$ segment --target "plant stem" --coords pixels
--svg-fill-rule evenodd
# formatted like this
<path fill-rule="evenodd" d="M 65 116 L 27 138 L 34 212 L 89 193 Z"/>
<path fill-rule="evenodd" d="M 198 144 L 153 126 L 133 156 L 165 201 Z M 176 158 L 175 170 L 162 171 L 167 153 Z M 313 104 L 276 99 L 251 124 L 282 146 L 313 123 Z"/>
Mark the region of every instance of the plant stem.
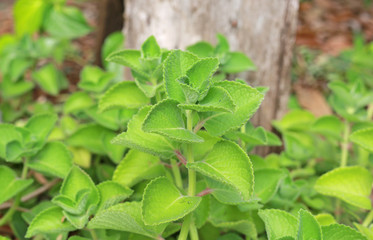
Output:
<path fill-rule="evenodd" d="M 342 149 L 341 158 L 340 167 L 346 167 L 347 163 L 348 155 L 348 147 L 349 143 L 348 139 L 350 134 L 350 125 L 348 121 L 346 120 L 345 119 L 345 123 L 343 135 Z"/>
<path fill-rule="evenodd" d="M 372 221 L 373 219 L 373 210 L 370 210 L 370 211 L 364 220 L 362 224 L 364 227 L 368 227 Z"/>
<path fill-rule="evenodd" d="M 184 240 L 188 237 L 188 233 L 190 230 L 191 238 L 193 240 L 198 240 L 198 233 L 194 223 L 194 219 L 192 218 L 192 214 L 189 214 L 185 217 L 180 233 L 178 240 Z M 194 170 L 188 169 L 188 195 L 191 196 L 195 196 L 196 190 L 196 173 Z M 186 155 L 188 164 L 189 163 L 193 163 L 194 161 L 193 149 L 192 144 L 188 144 L 187 147 L 187 151 Z M 191 109 L 186 111 L 187 123 L 187 129 L 191 131 L 193 131 L 193 124 L 192 113 Z"/>
<path fill-rule="evenodd" d="M 373 103 L 372 103 L 368 105 L 367 116 L 368 120 L 372 120 L 373 114 Z"/>
<path fill-rule="evenodd" d="M 18 193 L 15 197 L 15 199 L 12 205 L 8 210 L 4 216 L 0 219 L 0 226 L 2 226 L 4 225 L 10 220 L 17 209 L 21 201 L 21 199 L 22 193 Z M 26 179 L 28 170 L 27 161 L 28 163 L 28 158 L 25 158 L 21 176 L 22 179 Z"/>
<path fill-rule="evenodd" d="M 171 166 L 175 181 L 176 185 L 179 189 L 183 189 L 183 185 L 181 176 L 179 166 L 178 168 L 178 163 L 173 159 L 171 159 Z"/>
<path fill-rule="evenodd" d="M 94 229 L 87 229 L 90 233 L 92 237 L 92 240 L 98 240 L 98 237 Z"/>
<path fill-rule="evenodd" d="M 191 215 L 190 213 L 189 215 L 187 215 L 184 219 L 184 221 L 179 235 L 178 240 L 185 240 L 187 239 L 190 225 L 192 216 Z"/>

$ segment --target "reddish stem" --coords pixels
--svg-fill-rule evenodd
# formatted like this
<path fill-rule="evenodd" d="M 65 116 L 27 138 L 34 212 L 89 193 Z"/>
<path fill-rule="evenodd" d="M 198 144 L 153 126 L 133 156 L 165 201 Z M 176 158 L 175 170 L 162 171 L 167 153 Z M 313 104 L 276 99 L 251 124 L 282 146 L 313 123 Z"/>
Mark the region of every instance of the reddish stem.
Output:
<path fill-rule="evenodd" d="M 211 194 L 213 191 L 213 189 L 207 188 L 206 189 L 197 194 L 196 196 L 202 197 L 206 195 Z"/>

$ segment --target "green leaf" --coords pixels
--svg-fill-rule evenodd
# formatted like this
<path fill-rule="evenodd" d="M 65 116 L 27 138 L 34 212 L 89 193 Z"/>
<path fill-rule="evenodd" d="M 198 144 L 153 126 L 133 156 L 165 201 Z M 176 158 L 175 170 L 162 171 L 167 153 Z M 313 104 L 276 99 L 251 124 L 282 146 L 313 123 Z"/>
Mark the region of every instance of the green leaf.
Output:
<path fill-rule="evenodd" d="M 129 81 L 125 81 L 116 84 L 112 87 L 100 98 L 99 103 L 99 108 L 100 112 L 115 108 L 138 108 L 145 105 L 150 103 L 150 99 L 137 87 L 135 82 Z"/>
<path fill-rule="evenodd" d="M 151 98 L 155 96 L 157 89 L 161 87 L 163 85 L 161 84 L 154 85 L 155 83 L 150 82 L 150 78 L 149 77 L 135 71 L 132 71 L 132 75 L 134 79 L 136 84 L 141 91 L 149 98 Z"/>
<path fill-rule="evenodd" d="M 226 55 L 225 60 L 225 61 L 220 68 L 221 72 L 232 73 L 237 73 L 245 71 L 253 70 L 257 70 L 253 62 L 244 54 L 240 52 L 231 52 Z"/>
<path fill-rule="evenodd" d="M 122 124 L 121 123 L 119 118 L 120 110 L 118 109 L 114 109 L 103 112 L 104 113 L 99 112 L 97 104 L 87 109 L 83 112 L 90 117 L 95 122 L 104 127 L 114 131 L 118 130 Z"/>
<path fill-rule="evenodd" d="M 63 6 L 58 8 L 52 8 L 46 16 L 46 18 L 43 22 L 45 31 L 49 33 L 52 36 L 56 38 L 67 39 L 71 39 L 83 36 L 89 33 L 92 29 L 87 23 L 82 13 L 78 8 L 72 7 Z"/>
<path fill-rule="evenodd" d="M 58 177 L 63 178 L 67 175 L 70 170 L 72 166 L 72 157 L 71 153 L 67 150 L 66 146 L 60 142 L 49 142 L 34 156 L 28 161 L 28 166 L 33 169 L 41 172 L 48 175 L 52 175 Z"/>
<path fill-rule="evenodd" d="M 340 224 L 331 224 L 333 225 L 323 226 L 322 225 L 322 229 L 323 239 L 330 240 L 352 240 L 350 239 L 359 240 L 366 240 L 368 239 L 355 230 L 347 226 Z"/>
<path fill-rule="evenodd" d="M 305 130 L 309 128 L 315 121 L 315 117 L 309 112 L 304 110 L 300 110 L 296 109 L 291 111 L 284 116 L 281 120 L 277 121 L 273 121 L 273 126 L 281 132 L 283 132 L 287 130 Z"/>
<path fill-rule="evenodd" d="M 25 71 L 29 68 L 34 64 L 33 60 L 26 58 L 15 58 L 17 59 L 13 59 L 10 65 L 10 66 L 8 74 L 9 77 L 12 82 L 16 82 L 18 80 L 24 75 Z"/>
<path fill-rule="evenodd" d="M 114 78 L 114 74 L 112 73 L 103 71 L 101 68 L 95 66 L 91 66 L 87 65 L 83 69 L 80 74 L 80 80 L 78 84 L 78 87 L 86 91 L 92 91 L 90 92 L 100 93 L 104 91 L 107 87 L 112 79 Z"/>
<path fill-rule="evenodd" d="M 187 47 L 186 50 L 196 55 L 201 58 L 210 57 L 212 57 L 214 54 L 214 48 L 211 44 L 207 42 L 201 41 Z"/>
<path fill-rule="evenodd" d="M 25 126 L 25 128 L 29 130 L 32 134 L 34 139 L 38 141 L 45 141 L 47 137 L 50 133 L 54 127 L 56 122 L 57 122 L 57 117 L 55 114 L 47 113 L 43 113 L 35 115 L 29 119 Z"/>
<path fill-rule="evenodd" d="M 93 99 L 89 96 L 87 92 L 75 92 L 69 96 L 65 102 L 64 107 L 64 113 L 66 114 L 71 113 L 75 113 L 89 108 L 94 105 L 94 103 Z"/>
<path fill-rule="evenodd" d="M 357 166 L 351 167 L 337 168 L 321 176 L 316 182 L 314 186 L 315 190 L 324 195 L 336 197 L 354 206 L 361 208 L 367 209 L 371 209 L 371 202 L 370 197 L 371 189 L 373 181 L 371 173 L 367 169 Z"/>
<path fill-rule="evenodd" d="M 350 137 L 350 140 L 360 146 L 369 151 L 373 152 L 373 137 L 372 139 L 373 133 L 373 128 L 365 128 L 367 129 L 363 129 L 353 132 Z"/>
<path fill-rule="evenodd" d="M 122 32 L 120 31 L 116 31 L 118 32 L 111 33 L 105 40 L 102 47 L 101 54 L 103 64 L 105 67 L 105 69 L 110 69 L 109 71 L 111 70 L 110 65 L 106 60 L 107 57 L 111 54 L 116 51 L 119 51 L 124 46 L 124 42 L 125 38 Z"/>
<path fill-rule="evenodd" d="M 338 117 L 334 116 L 322 116 L 315 121 L 311 127 L 311 130 L 320 134 L 333 137 L 340 138 L 343 129 L 343 125 L 341 121 Z"/>
<path fill-rule="evenodd" d="M 252 165 L 249 158 L 241 148 L 236 144 L 227 140 L 223 140 L 214 145 L 214 146 L 210 153 L 201 161 L 187 164 L 187 168 L 196 170 L 202 174 L 223 183 L 227 184 L 235 189 L 245 201 L 249 201 L 251 199 L 254 189 L 254 179 Z"/>
<path fill-rule="evenodd" d="M 102 211 L 116 204 L 121 202 L 129 197 L 133 192 L 134 191 L 130 189 L 121 185 L 120 184 L 113 181 L 105 181 L 97 185 L 97 188 L 100 194 L 100 203 L 98 207 L 98 212 Z"/>
<path fill-rule="evenodd" d="M 229 52 L 230 47 L 228 42 L 224 35 L 220 34 L 218 34 L 216 35 L 217 41 L 217 45 L 215 49 L 215 54 L 221 55 L 226 53 Z"/>
<path fill-rule="evenodd" d="M 233 101 L 232 97 L 230 95 L 224 88 L 215 86 L 215 87 L 210 88 L 206 96 L 197 104 L 180 104 L 177 106 L 183 109 L 194 110 L 198 112 L 212 112 L 210 111 L 219 112 L 228 112 L 233 113 L 235 110 L 236 106 Z"/>
<path fill-rule="evenodd" d="M 123 50 L 121 51 L 115 52 L 111 54 L 110 54 L 106 60 L 110 62 L 114 62 L 125 66 L 137 71 L 142 71 L 142 69 L 139 61 L 141 57 L 141 52 L 137 50 Z"/>
<path fill-rule="evenodd" d="M 189 81 L 188 77 L 183 77 L 179 79 L 178 78 L 179 84 L 185 96 L 186 101 L 186 105 L 190 105 L 194 106 L 194 105 L 200 97 L 200 94 L 198 90 L 185 83 L 185 82 L 189 82 Z"/>
<path fill-rule="evenodd" d="M 32 34 L 39 31 L 41 27 L 46 10 L 49 7 L 50 3 L 43 0 L 28 1 L 30 0 L 18 0 L 15 4 L 13 10 L 14 14 L 15 26 L 15 30 L 17 35 L 21 36 L 27 33 Z"/>
<path fill-rule="evenodd" d="M 176 100 L 166 99 L 153 106 L 145 120 L 144 119 L 143 130 L 146 132 L 159 134 L 179 142 L 202 142 L 203 138 L 200 137 L 191 131 L 186 129 L 183 117 L 181 110 L 177 107 L 178 103 Z"/>
<path fill-rule="evenodd" d="M 145 40 L 141 47 L 143 57 L 146 58 L 151 58 L 160 57 L 161 55 L 161 50 L 154 36 L 150 36 L 147 40 Z"/>
<path fill-rule="evenodd" d="M 132 187 L 140 181 L 154 178 L 164 174 L 164 170 L 160 162 L 159 158 L 149 154 L 137 151 L 138 150 L 131 149 L 126 155 L 124 159 L 120 162 L 115 171 L 113 177 L 113 181 L 117 182 L 124 186 L 128 187 Z"/>
<path fill-rule="evenodd" d="M 327 213 L 321 213 L 315 216 L 315 217 L 318 222 L 320 226 L 325 226 L 336 223 L 336 221 L 332 215 Z"/>
<path fill-rule="evenodd" d="M 315 148 L 315 141 L 313 137 L 305 132 L 295 132 L 291 131 L 287 132 L 287 131 L 283 133 L 283 135 L 286 154 L 286 155 L 293 159 L 305 160 L 311 158 L 312 158 L 315 153 L 316 149 Z"/>
<path fill-rule="evenodd" d="M 71 225 L 69 221 L 62 221 L 64 217 L 62 211 L 63 210 L 58 207 L 53 207 L 45 210 L 38 214 L 32 221 L 28 229 L 26 234 L 26 238 L 29 238 L 37 234 L 58 233 L 71 231 L 76 229 Z"/>
<path fill-rule="evenodd" d="M 195 63 L 186 73 L 189 79 L 189 85 L 190 85 L 194 88 L 200 90 L 200 91 L 205 90 L 213 73 L 217 70 L 219 63 L 218 59 L 216 58 L 204 58 Z"/>
<path fill-rule="evenodd" d="M 144 192 L 142 204 L 142 213 L 143 219 L 145 224 L 150 225 L 156 225 L 173 221 L 177 220 L 183 217 L 197 208 L 201 200 L 201 197 L 185 196 L 181 194 L 177 187 L 172 184 L 166 177 L 159 177 L 148 184 Z"/>
<path fill-rule="evenodd" d="M 103 149 L 105 152 L 114 163 L 118 164 L 123 157 L 125 150 L 126 152 L 126 147 L 117 145 L 111 144 L 111 140 L 116 136 L 116 133 L 112 132 L 106 132 L 101 136 L 101 140 L 103 148 Z"/>
<path fill-rule="evenodd" d="M 297 228 L 298 222 L 296 218 L 292 215 L 284 211 L 275 209 L 268 209 L 264 210 L 259 210 L 258 214 L 263 221 L 264 221 L 268 239 L 273 240 L 280 239 L 286 237 L 291 237 L 296 238 L 297 234 Z"/>
<path fill-rule="evenodd" d="M 88 225 L 88 228 L 93 229 L 110 229 L 135 233 L 154 238 L 160 235 L 164 230 L 167 224 L 162 224 L 154 226 L 146 226 L 143 222 L 141 214 L 141 203 L 137 202 L 125 202 L 127 203 L 118 204 L 96 214 L 94 218 L 92 218 Z"/>
<path fill-rule="evenodd" d="M 111 131 L 98 125 L 94 124 L 85 124 L 87 125 L 82 125 L 77 131 L 70 136 L 68 137 L 66 141 L 68 145 L 76 147 L 83 147 L 89 150 L 94 153 L 101 154 L 105 154 L 105 149 L 102 143 L 102 139 L 105 134 L 111 133 Z"/>
<path fill-rule="evenodd" d="M 32 179 L 19 179 L 16 174 L 13 170 L 5 166 L 0 166 L 0 174 L 1 178 L 0 185 L 0 204 L 10 199 L 16 195 L 17 194 L 21 192 L 31 185 L 33 181 Z"/>
<path fill-rule="evenodd" d="M 22 134 L 18 131 L 14 125 L 6 124 L 0 124 L 0 133 L 1 131 L 0 140 L 0 157 L 6 160 L 7 161 L 15 161 L 22 154 L 23 150 L 23 139 Z M 18 146 L 18 151 L 14 153 L 14 148 L 12 154 L 10 151 L 10 145 L 14 145 Z"/>
<path fill-rule="evenodd" d="M 135 115 L 133 117 L 128 124 L 127 131 L 119 135 L 112 140 L 112 143 L 117 144 L 123 145 L 134 149 L 152 154 L 168 159 L 174 155 L 174 149 L 176 149 L 173 143 L 166 138 L 160 135 L 152 133 L 147 133 L 142 130 L 142 126 L 144 121 L 150 110 L 151 106 L 146 106 L 139 110 L 139 112 Z"/>
<path fill-rule="evenodd" d="M 90 177 L 82 170 L 79 167 L 73 166 L 67 176 L 64 180 L 60 190 L 60 195 L 56 196 L 52 201 L 59 206 L 64 209 L 64 214 L 69 221 L 77 228 L 80 229 L 84 227 L 88 221 L 90 215 L 94 213 L 100 200 L 99 192 Z"/>
<path fill-rule="evenodd" d="M 43 90 L 49 94 L 56 96 L 60 91 L 61 90 L 67 88 L 68 84 L 66 79 L 62 72 L 61 72 L 51 63 L 42 67 L 38 70 L 33 72 L 32 77 Z"/>
<path fill-rule="evenodd" d="M 211 205 L 210 222 L 216 227 L 225 229 L 226 228 L 235 230 L 245 235 L 249 238 L 253 238 L 257 235 L 255 226 L 251 219 L 249 212 L 244 212 L 240 211 L 238 207 L 219 203 L 219 202 L 212 198 L 211 199 Z"/>
<path fill-rule="evenodd" d="M 255 185 L 254 186 L 254 194 L 258 196 L 261 200 L 262 203 L 267 203 L 274 195 L 277 191 L 281 182 L 281 181 L 285 176 L 283 171 L 282 170 L 274 169 L 259 169 L 254 172 Z"/>
<path fill-rule="evenodd" d="M 226 234 L 221 236 L 216 240 L 242 240 L 241 236 L 234 233 L 228 233 Z"/>
<path fill-rule="evenodd" d="M 310 240 L 308 239 L 317 240 L 321 240 L 323 239 L 321 230 L 320 226 L 315 218 L 312 214 L 302 209 L 299 212 L 299 223 L 297 240 Z"/>
<path fill-rule="evenodd" d="M 15 82 L 10 81 L 10 79 L 3 79 L 3 80 L 0 84 L 0 89 L 2 97 L 6 99 L 18 97 L 27 93 L 28 92 L 30 92 L 34 87 L 34 86 L 33 82 L 30 81 L 20 80 L 14 83 Z"/>
<path fill-rule="evenodd" d="M 243 84 L 237 82 L 223 81 L 215 84 L 215 85 L 223 88 L 228 91 L 233 100 L 233 102 L 236 106 L 236 111 L 233 113 L 205 113 L 201 114 L 202 118 L 206 121 L 204 125 L 205 129 L 213 136 L 220 136 L 229 131 L 238 128 L 247 122 L 250 118 L 256 111 L 260 105 L 261 101 L 263 100 L 263 96 L 260 92 L 255 89 Z"/>
<path fill-rule="evenodd" d="M 168 97 L 172 99 L 176 100 L 182 103 L 185 102 L 185 97 L 182 89 L 178 81 L 179 78 L 186 75 L 186 73 L 194 64 L 198 59 L 196 56 L 190 53 L 177 50 L 173 50 L 168 56 L 164 63 L 164 80 L 166 92 Z"/>

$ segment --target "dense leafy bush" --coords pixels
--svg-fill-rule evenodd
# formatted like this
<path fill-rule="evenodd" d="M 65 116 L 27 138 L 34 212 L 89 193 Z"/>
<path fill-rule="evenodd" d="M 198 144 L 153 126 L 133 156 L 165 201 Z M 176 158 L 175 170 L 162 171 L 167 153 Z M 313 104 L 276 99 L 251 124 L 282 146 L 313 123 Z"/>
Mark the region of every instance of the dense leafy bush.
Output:
<path fill-rule="evenodd" d="M 64 59 L 71 57 L 72 39 L 85 34 L 90 30 L 79 10 L 64 5 L 63 1 L 49 1 L 35 0 L 32 5 L 33 24 L 25 25 L 31 16 L 19 14 L 27 0 L 18 0 L 15 9 L 17 35 L 0 37 L 1 104 L 2 122 L 0 126 L 0 226 L 9 225 L 17 239 L 188 239 L 279 239 L 372 239 L 371 223 L 373 219 L 371 208 L 373 132 L 372 114 L 373 96 L 370 84 L 357 78 L 345 80 L 344 75 L 330 82 L 329 102 L 336 115 L 317 118 L 303 109 L 293 109 L 283 118 L 272 123 L 284 139 L 284 152 L 263 157 L 252 154 L 256 146 L 282 146 L 279 137 L 261 127 L 255 127 L 248 121 L 259 107 L 267 89 L 263 87 L 253 88 L 240 79 L 228 81 L 230 74 L 256 69 L 253 64 L 243 53 L 230 51 L 228 41 L 221 35 L 217 36 L 217 46 L 202 42 L 189 46 L 186 51 L 161 49 L 153 36 L 149 37 L 139 50 L 118 50 L 123 44 L 123 36 L 114 33 L 106 41 L 103 49 L 104 69 L 87 65 L 81 72 L 78 91 L 66 94 L 60 92 L 70 85 L 60 68 Z M 46 100 L 39 102 L 32 101 L 34 82 L 45 92 Z M 128 66 L 134 81 L 122 81 L 121 65 Z"/>

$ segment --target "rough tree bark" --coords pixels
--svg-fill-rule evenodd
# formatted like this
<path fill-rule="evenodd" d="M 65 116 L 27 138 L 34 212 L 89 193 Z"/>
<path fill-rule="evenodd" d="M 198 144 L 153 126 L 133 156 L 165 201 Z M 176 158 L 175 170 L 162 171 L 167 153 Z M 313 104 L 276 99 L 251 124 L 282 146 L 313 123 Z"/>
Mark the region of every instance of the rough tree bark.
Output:
<path fill-rule="evenodd" d="M 124 33 L 126 37 L 126 48 L 139 48 L 142 42 L 150 35 L 155 35 L 161 47 L 170 48 L 183 48 L 200 40 L 204 40 L 215 43 L 215 33 L 222 33 L 227 37 L 231 45 L 231 49 L 245 52 L 257 65 L 258 71 L 244 74 L 245 79 L 252 85 L 269 86 L 270 88 L 260 109 L 253 119 L 254 125 L 261 125 L 271 130 L 271 121 L 281 116 L 286 109 L 287 100 L 290 86 L 290 72 L 294 35 L 296 27 L 298 4 L 299 0 L 167 0 L 124 0 L 125 6 Z"/>

